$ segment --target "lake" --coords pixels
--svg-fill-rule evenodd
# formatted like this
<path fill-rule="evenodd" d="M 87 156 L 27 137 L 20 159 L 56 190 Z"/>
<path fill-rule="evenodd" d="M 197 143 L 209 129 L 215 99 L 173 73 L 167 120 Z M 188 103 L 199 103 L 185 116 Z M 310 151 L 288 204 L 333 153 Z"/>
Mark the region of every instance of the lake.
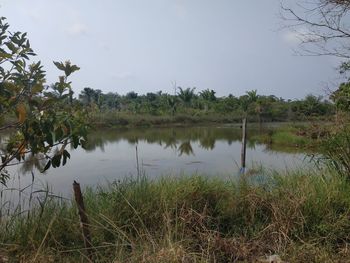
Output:
<path fill-rule="evenodd" d="M 52 192 L 65 196 L 70 196 L 73 180 L 80 182 L 84 186 L 93 186 L 106 183 L 139 174 L 145 174 L 152 178 L 163 176 L 174 176 L 185 174 L 201 173 L 210 176 L 217 176 L 230 177 L 239 175 L 241 143 L 241 129 L 239 125 L 232 126 L 219 126 L 148 128 L 128 128 L 108 129 L 93 131 L 90 135 L 87 149 L 70 149 L 71 158 L 64 167 L 57 169 L 50 169 L 44 173 L 39 172 L 45 165 L 45 160 L 40 161 L 36 158 L 29 158 L 27 162 L 9 169 L 13 176 L 8 182 L 8 187 L 22 188 L 30 184 L 34 177 L 35 189 L 41 189 L 47 184 L 52 188 Z M 265 125 L 263 129 L 253 126 L 248 126 L 247 163 L 247 169 L 258 169 L 261 165 L 267 169 L 276 169 L 280 170 L 300 168 L 308 165 L 306 154 L 295 149 L 273 149 L 268 145 L 260 144 L 253 140 L 249 139 L 272 128 Z"/>

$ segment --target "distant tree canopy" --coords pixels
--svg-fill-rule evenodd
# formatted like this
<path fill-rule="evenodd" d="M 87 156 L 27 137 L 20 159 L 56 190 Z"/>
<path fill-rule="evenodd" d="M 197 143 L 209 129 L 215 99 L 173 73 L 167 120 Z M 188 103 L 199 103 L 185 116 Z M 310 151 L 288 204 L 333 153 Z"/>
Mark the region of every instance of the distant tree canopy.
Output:
<path fill-rule="evenodd" d="M 133 91 L 129 92 L 125 95 L 120 95 L 117 93 L 104 93 L 99 90 L 88 89 L 91 94 L 99 93 L 99 101 L 94 99 L 88 100 L 86 97 L 87 88 L 84 89 L 79 96 L 79 102 L 86 107 L 91 107 L 90 111 L 94 111 L 98 109 L 101 111 L 112 111 L 127 112 L 135 114 L 167 115 L 184 114 L 189 114 L 193 115 L 200 114 L 209 114 L 236 115 L 239 117 L 245 115 L 266 121 L 304 120 L 309 117 L 324 117 L 331 116 L 335 111 L 335 104 L 314 95 L 307 95 L 304 99 L 298 100 L 285 100 L 272 95 L 259 95 L 256 90 L 247 91 L 246 94 L 237 97 L 231 94 L 229 96 L 217 97 L 215 91 L 211 89 L 202 90 L 197 93 L 195 88 L 185 88 L 177 87 L 178 92 L 175 96 L 162 92 L 149 92 L 143 95 L 138 94 Z M 100 103 L 99 107 L 96 106 Z"/>
<path fill-rule="evenodd" d="M 0 131 L 11 131 L 9 137 L 3 138 L 0 145 L 0 183 L 5 184 L 9 175 L 7 167 L 15 162 L 22 162 L 28 155 L 41 154 L 46 161 L 46 170 L 50 167 L 58 167 L 65 164 L 70 157 L 67 146 L 71 144 L 75 148 L 85 143 L 87 126 L 85 122 L 84 114 L 79 105 L 74 103 L 72 87 L 67 78 L 79 68 L 68 61 L 64 63 L 54 62 L 55 66 L 64 74 L 59 77 L 57 82 L 49 86 L 45 84 L 45 73 L 40 62 L 32 63 L 29 58 L 35 55 L 25 33 L 8 31 L 9 26 L 4 18 L 0 18 Z"/>

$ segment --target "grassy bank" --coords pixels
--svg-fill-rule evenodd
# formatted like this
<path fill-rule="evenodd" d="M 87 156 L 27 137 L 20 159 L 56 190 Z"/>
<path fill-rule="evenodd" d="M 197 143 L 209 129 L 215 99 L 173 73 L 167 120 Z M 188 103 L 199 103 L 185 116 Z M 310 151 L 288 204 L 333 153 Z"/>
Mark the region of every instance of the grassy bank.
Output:
<path fill-rule="evenodd" d="M 98 127 L 115 127 L 126 126 L 130 127 L 165 126 L 172 125 L 176 126 L 193 125 L 198 124 L 233 123 L 237 123 L 241 122 L 241 118 L 239 116 L 214 114 L 176 114 L 175 116 L 169 115 L 162 115 L 138 114 L 134 114 L 126 112 L 120 112 L 110 111 L 112 112 L 94 113 L 91 116 L 93 126 Z"/>
<path fill-rule="evenodd" d="M 90 114 L 92 125 L 96 127 L 115 127 L 126 126 L 133 127 L 156 126 L 178 125 L 182 126 L 187 125 L 205 124 L 240 123 L 242 122 L 242 112 L 233 112 L 225 114 L 222 114 L 214 112 L 200 112 L 188 110 L 186 113 L 177 113 L 174 115 L 154 115 L 142 113 L 121 112 L 115 111 L 94 112 Z M 293 121 L 322 122 L 327 121 L 330 119 L 318 117 L 310 117 L 306 120 L 305 118 L 300 119 L 293 119 Z M 258 123 L 259 119 L 256 115 L 251 115 L 247 117 L 249 123 Z M 263 122 L 282 122 L 287 120 L 285 118 L 279 119 L 268 118 L 270 119 L 264 119 Z"/>
<path fill-rule="evenodd" d="M 332 128 L 325 121 L 315 120 L 312 122 L 301 122 L 303 123 L 294 122 L 278 123 L 278 125 L 262 123 L 260 126 L 255 117 L 251 117 L 248 122 L 248 132 L 252 128 L 254 131 L 252 136 L 249 136 L 249 140 L 255 141 L 259 143 L 270 145 L 271 149 L 285 149 L 289 147 L 290 150 L 297 149 L 302 149 L 306 151 L 310 151 L 317 150 L 321 142 Z M 133 114 L 122 112 L 107 112 L 103 113 L 95 113 L 91 116 L 92 120 L 91 123 L 96 129 L 106 127 L 110 128 L 125 127 L 170 127 L 185 126 L 189 127 L 202 126 L 208 126 L 222 124 L 233 124 L 240 125 L 242 120 L 238 115 L 221 115 L 212 113 L 197 115 L 188 114 L 184 115 L 179 114 L 174 116 L 159 116 L 140 114 Z"/>
<path fill-rule="evenodd" d="M 311 172 L 295 173 L 287 174 L 273 174 L 262 176 L 254 176 L 228 181 L 200 176 L 169 178 L 152 181 L 145 178 L 113 183 L 106 188 L 86 189 L 84 195 L 91 226 L 95 262 L 253 262 L 267 255 L 276 254 L 288 262 L 348 262 L 350 258 L 349 244 L 350 240 L 350 184 L 343 179 L 328 172 L 323 174 Z M 85 253 L 75 205 L 69 202 L 55 199 L 48 199 L 35 207 L 30 214 L 14 215 L 10 218 L 2 218 L 0 224 L 0 257 L 10 260 L 26 262 L 76 262 L 84 258 Z"/>
<path fill-rule="evenodd" d="M 281 124 L 280 126 L 272 128 L 267 131 L 257 135 L 253 135 L 250 139 L 254 140 L 258 142 L 270 145 L 271 149 L 279 149 L 281 148 L 285 150 L 296 148 L 305 150 L 306 151 L 311 151 L 320 150 L 320 146 L 324 140 L 328 138 L 331 131 L 334 128 L 326 122 L 316 122 L 312 123 L 305 123 L 301 124 L 295 123 L 291 123 Z"/>
<path fill-rule="evenodd" d="M 300 123 L 296 122 L 276 123 L 262 123 L 260 126 L 252 116 L 248 123 L 248 140 L 268 145 L 272 150 L 281 151 L 289 151 L 293 152 L 302 150 L 308 152 L 318 151 L 322 141 L 333 127 L 327 125 L 328 122 L 318 120 L 311 122 L 304 122 Z M 128 128 L 149 127 L 183 127 L 213 126 L 222 124 L 235 125 L 238 129 L 242 121 L 240 117 L 231 115 L 204 114 L 200 115 L 189 115 L 161 116 L 138 114 L 134 114 L 119 112 L 112 112 L 108 113 L 95 113 L 91 116 L 92 120 L 92 126 L 98 130 L 100 128 L 119 128 L 124 127 Z M 241 140 L 241 136 L 236 128 L 234 132 Z"/>

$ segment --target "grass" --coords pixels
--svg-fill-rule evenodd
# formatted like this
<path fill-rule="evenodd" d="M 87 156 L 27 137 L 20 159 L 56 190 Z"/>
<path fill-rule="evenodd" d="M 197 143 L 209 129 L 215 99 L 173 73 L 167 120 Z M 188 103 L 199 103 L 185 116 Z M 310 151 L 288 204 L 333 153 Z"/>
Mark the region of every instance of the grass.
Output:
<path fill-rule="evenodd" d="M 242 119 L 240 115 L 234 114 L 200 113 L 190 112 L 186 114 L 179 113 L 174 115 L 162 115 L 140 114 L 135 114 L 128 112 L 121 112 L 109 111 L 111 112 L 94 113 L 91 115 L 92 119 L 92 123 L 94 127 L 105 127 L 126 126 L 133 127 L 156 126 L 166 126 L 170 125 L 181 126 L 194 124 L 229 123 L 240 123 Z"/>
<path fill-rule="evenodd" d="M 195 124 L 242 123 L 243 112 L 240 110 L 222 113 L 216 112 L 212 110 L 206 111 L 200 111 L 192 109 L 184 108 L 172 115 L 166 112 L 154 114 L 142 112 L 120 111 L 111 110 L 90 112 L 91 122 L 95 127 L 105 127 L 126 126 L 133 127 L 156 126 L 179 125 L 181 126 Z M 310 116 L 307 118 L 298 118 L 294 120 L 290 120 L 288 121 L 311 122 L 325 122 L 329 121 L 329 117 L 320 117 Z M 286 122 L 286 118 L 273 117 L 275 118 L 267 118 L 263 119 L 263 122 Z M 254 114 L 248 116 L 249 123 L 258 123 L 259 121 L 258 116 Z"/>
<path fill-rule="evenodd" d="M 274 144 L 299 147 L 303 147 L 307 145 L 310 141 L 308 138 L 301 136 L 289 131 L 279 131 L 272 134 L 271 139 L 272 143 Z"/>
<path fill-rule="evenodd" d="M 289 124 L 281 125 L 272 129 L 267 132 L 257 135 L 252 136 L 251 139 L 256 141 L 262 143 L 269 145 L 273 149 L 277 149 L 281 148 L 285 150 L 291 149 L 302 149 L 306 151 L 321 150 L 320 146 L 322 143 L 328 136 L 332 127 L 327 123 L 309 123 Z"/>
<path fill-rule="evenodd" d="M 266 175 L 251 175 L 234 180 L 225 180 L 197 175 L 172 178 L 163 178 L 153 181 L 143 177 L 137 180 L 130 179 L 113 183 L 106 187 L 86 188 L 84 196 L 92 234 L 95 262 L 252 262 L 268 255 L 277 254 L 283 259 L 289 262 L 348 262 L 350 258 L 349 244 L 350 240 L 350 185 L 345 179 L 329 172 L 309 172 L 292 172 L 288 174 L 280 174 L 273 172 Z M 75 203 L 53 198 L 46 198 L 44 202 L 35 206 L 29 214 L 19 214 L 1 218 L 0 227 L 0 256 L 12 262 L 77 262 L 86 258 Z"/>

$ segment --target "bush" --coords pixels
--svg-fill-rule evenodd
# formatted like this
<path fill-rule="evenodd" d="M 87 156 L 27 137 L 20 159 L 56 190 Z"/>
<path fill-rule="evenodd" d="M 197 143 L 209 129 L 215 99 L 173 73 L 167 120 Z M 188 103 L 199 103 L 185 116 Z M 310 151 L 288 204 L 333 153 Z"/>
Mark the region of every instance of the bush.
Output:
<path fill-rule="evenodd" d="M 346 125 L 341 127 L 332 133 L 330 133 L 328 137 L 323 141 L 322 146 L 322 152 L 327 164 L 333 168 L 340 174 L 350 179 L 350 126 Z"/>

